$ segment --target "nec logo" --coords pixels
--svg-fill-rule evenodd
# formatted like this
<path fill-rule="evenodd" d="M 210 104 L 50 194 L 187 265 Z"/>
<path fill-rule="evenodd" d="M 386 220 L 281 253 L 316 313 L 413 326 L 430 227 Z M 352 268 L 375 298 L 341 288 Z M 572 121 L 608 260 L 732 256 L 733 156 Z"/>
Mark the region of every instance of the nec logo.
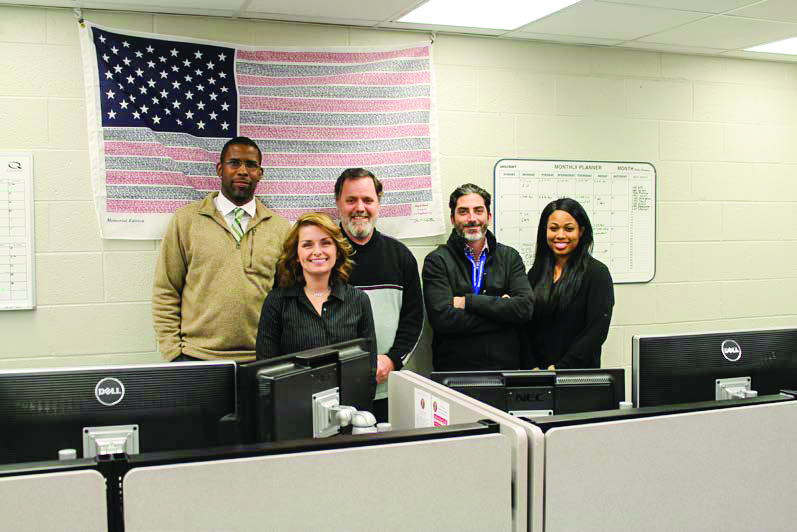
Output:
<path fill-rule="evenodd" d="M 721 350 L 723 355 L 728 361 L 733 362 L 739 361 L 742 355 L 742 351 L 740 346 L 735 340 L 727 339 L 722 342 L 721 346 Z"/>
<path fill-rule="evenodd" d="M 548 398 L 546 392 L 518 392 L 515 396 L 517 401 L 526 403 L 531 402 L 537 402 L 544 401 Z"/>
<path fill-rule="evenodd" d="M 103 378 L 95 385 L 95 396 L 100 403 L 106 406 L 113 406 L 122 401 L 125 391 L 124 385 L 117 378 Z"/>

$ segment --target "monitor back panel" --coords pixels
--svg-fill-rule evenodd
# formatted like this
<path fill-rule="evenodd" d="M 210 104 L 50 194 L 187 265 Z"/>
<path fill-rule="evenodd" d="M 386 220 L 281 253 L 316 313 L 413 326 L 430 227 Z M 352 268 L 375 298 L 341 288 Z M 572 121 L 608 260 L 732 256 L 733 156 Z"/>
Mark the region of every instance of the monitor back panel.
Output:
<path fill-rule="evenodd" d="M 639 336 L 633 338 L 633 370 L 632 385 L 634 405 L 640 407 L 715 400 L 715 379 L 738 377 L 752 377 L 751 387 L 761 395 L 777 394 L 783 389 L 797 386 L 797 329 L 775 329 L 769 330 L 657 336 Z"/>
<path fill-rule="evenodd" d="M 0 372 L 0 464 L 57 459 L 59 449 L 74 448 L 82 456 L 83 428 L 113 425 L 139 425 L 140 452 L 164 451 L 214 446 L 223 444 L 219 419 L 235 412 L 235 364 L 231 362 L 188 362 L 183 363 L 55 369 Z"/>

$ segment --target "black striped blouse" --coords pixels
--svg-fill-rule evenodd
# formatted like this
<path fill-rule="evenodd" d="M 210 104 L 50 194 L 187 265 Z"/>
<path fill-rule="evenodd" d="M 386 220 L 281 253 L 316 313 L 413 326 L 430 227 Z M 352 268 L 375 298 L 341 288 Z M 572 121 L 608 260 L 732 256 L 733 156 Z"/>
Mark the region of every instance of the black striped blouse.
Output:
<path fill-rule="evenodd" d="M 376 343 L 373 317 L 369 298 L 365 293 L 347 284 L 336 283 L 322 309 L 321 315 L 315 310 L 301 286 L 285 288 L 276 287 L 271 290 L 263 305 L 259 323 L 256 346 L 257 360 L 279 356 L 359 338 L 367 338 L 371 341 L 372 365 L 375 376 L 376 360 Z"/>

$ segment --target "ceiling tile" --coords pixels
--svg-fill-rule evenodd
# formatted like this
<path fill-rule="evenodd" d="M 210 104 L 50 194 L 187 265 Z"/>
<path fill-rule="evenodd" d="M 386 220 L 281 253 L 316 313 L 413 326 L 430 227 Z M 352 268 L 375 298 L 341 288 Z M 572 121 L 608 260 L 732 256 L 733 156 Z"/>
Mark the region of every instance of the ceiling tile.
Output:
<path fill-rule="evenodd" d="M 68 0 L 4 0 L 0 5 L 4 4 L 28 6 L 59 7 L 75 7 L 74 1 Z"/>
<path fill-rule="evenodd" d="M 284 22 L 292 22 L 318 24 L 339 25 L 358 26 L 373 27 L 381 22 L 378 20 L 359 19 L 351 18 L 346 18 L 343 12 L 340 17 L 328 17 L 301 15 L 278 13 L 266 13 L 245 11 L 240 14 L 241 17 L 253 19 L 266 20 Z"/>
<path fill-rule="evenodd" d="M 683 46 L 655 43 L 648 43 L 637 41 L 631 41 L 619 45 L 618 47 L 643 50 L 650 50 L 671 53 L 685 54 L 706 55 L 715 55 L 727 51 L 724 49 L 713 48 L 705 47 L 695 47 Z"/>
<path fill-rule="evenodd" d="M 358 0 L 338 0 L 326 2 L 321 2 L 317 0 L 252 0 L 246 8 L 246 12 L 253 13 L 285 14 L 301 17 L 311 17 L 315 19 L 321 17 L 335 19 L 346 19 L 376 21 L 386 21 L 395 16 L 403 15 L 417 4 L 419 0 L 384 0 L 365 2 Z"/>
<path fill-rule="evenodd" d="M 613 3 L 642 6 L 665 8 L 678 10 L 693 11 L 708 13 L 723 13 L 727 11 L 757 3 L 762 0 L 596 0 L 602 3 Z"/>
<path fill-rule="evenodd" d="M 482 28 L 473 28 L 453 26 L 434 25 L 413 23 L 408 23 L 388 22 L 380 25 L 380 27 L 400 29 L 411 29 L 430 32 L 440 32 L 479 35 L 496 36 L 507 33 L 506 30 L 502 30 Z"/>
<path fill-rule="evenodd" d="M 622 40 L 586 37 L 582 36 L 559 35 L 525 32 L 516 30 L 499 36 L 501 38 L 520 39 L 573 44 L 596 45 L 602 45 L 611 46 L 623 42 Z"/>
<path fill-rule="evenodd" d="M 622 40 L 631 40 L 700 19 L 706 15 L 698 13 L 600 2 L 593 0 L 584 0 L 580 3 L 515 30 L 527 33 L 537 33 L 578 36 L 585 36 L 596 38 Z"/>
<path fill-rule="evenodd" d="M 734 11 L 730 15 L 784 22 L 792 22 L 797 23 L 797 3 L 793 0 L 768 0 L 745 8 Z"/>
<path fill-rule="evenodd" d="M 662 51 L 683 54 L 720 55 L 768 61 L 795 62 L 797 58 L 779 54 L 744 53 L 743 48 L 797 36 L 797 0 L 584 0 L 561 11 L 513 31 L 398 23 L 393 22 L 423 0 L 379 0 L 368 2 L 357 0 L 340 0 L 333 2 L 321 2 L 317 0 L 0 0 L 4 4 L 34 6 L 98 8 L 108 12 L 125 11 L 232 17 L 386 28 L 414 29 L 422 31 L 499 37 L 499 41 L 526 40 Z"/>
<path fill-rule="evenodd" d="M 242 1 L 215 2 L 211 0 L 143 0 L 82 0 L 80 4 L 82 8 L 89 9 L 118 10 L 151 13 L 182 14 L 227 17 L 234 16 Z"/>
<path fill-rule="evenodd" d="M 735 51 L 729 51 L 721 54 L 722 56 L 742 58 L 746 59 L 763 60 L 786 62 L 797 62 L 797 56 L 792 55 L 763 53 L 757 52 Z"/>
<path fill-rule="evenodd" d="M 749 19 L 727 16 L 716 16 L 639 39 L 639 41 L 688 46 L 731 49 L 741 49 L 778 40 L 797 35 L 797 24 L 782 23 Z"/>

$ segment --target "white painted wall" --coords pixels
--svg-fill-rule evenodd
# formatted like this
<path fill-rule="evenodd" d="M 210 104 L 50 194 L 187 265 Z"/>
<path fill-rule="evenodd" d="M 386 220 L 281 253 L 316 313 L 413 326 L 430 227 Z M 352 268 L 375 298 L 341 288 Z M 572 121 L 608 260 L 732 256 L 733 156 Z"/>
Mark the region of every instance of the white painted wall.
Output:
<path fill-rule="evenodd" d="M 442 192 L 446 197 L 455 186 L 470 180 L 492 191 L 492 166 L 501 157 L 587 159 L 651 161 L 658 170 L 657 272 L 651 284 L 616 286 L 617 301 L 611 332 L 604 349 L 603 365 L 630 367 L 632 334 L 696 331 L 797 325 L 797 267 L 797 86 L 797 68 L 794 64 L 440 35 L 433 48 L 438 87 Z M 70 10 L 0 6 L 0 150 L 34 151 L 35 169 L 38 309 L 0 313 L 0 367 L 158 360 L 150 315 L 151 278 L 158 245 L 154 242 L 100 240 L 91 194 L 77 23 Z M 252 45 L 359 45 L 416 42 L 426 34 L 296 24 L 86 11 L 87 19 L 109 26 Z M 446 237 L 407 240 L 419 260 Z"/>

